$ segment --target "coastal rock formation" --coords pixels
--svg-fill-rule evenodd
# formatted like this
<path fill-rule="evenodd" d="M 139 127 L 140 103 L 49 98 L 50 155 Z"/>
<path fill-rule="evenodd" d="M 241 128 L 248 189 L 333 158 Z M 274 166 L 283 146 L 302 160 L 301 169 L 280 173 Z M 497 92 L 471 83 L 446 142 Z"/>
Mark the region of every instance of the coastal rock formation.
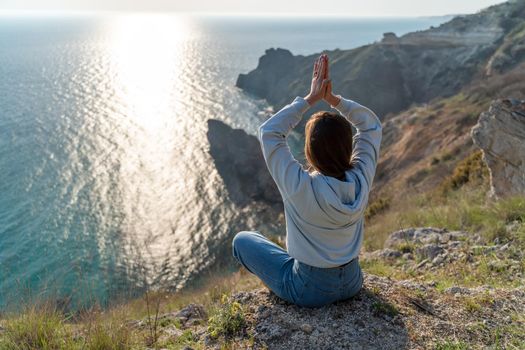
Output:
<path fill-rule="evenodd" d="M 473 15 L 458 16 L 439 27 L 398 36 L 393 33 L 386 33 L 380 42 L 350 50 L 329 50 L 334 90 L 372 108 L 383 121 L 383 140 L 371 200 L 382 196 L 395 197 L 408 189 L 420 192 L 438 187 L 449 176 L 457 164 L 476 150 L 469 132 L 491 101 L 501 95 L 525 99 L 525 57 L 521 49 L 525 39 L 523 20 L 525 16 L 525 1 L 511 1 L 485 9 Z M 247 92 L 266 99 L 276 110 L 308 90 L 312 62 L 318 55 L 302 56 L 283 49 L 269 49 L 260 59 L 257 69 L 238 77 L 237 86 Z M 303 119 L 295 131 L 296 148 L 301 149 L 304 135 L 303 130 L 307 117 Z M 330 108 L 325 104 L 321 103 L 308 113 Z"/>
<path fill-rule="evenodd" d="M 476 77 L 492 57 L 494 62 L 489 65 L 497 71 L 508 70 L 525 59 L 521 46 L 499 50 L 500 46 L 515 41 L 523 36 L 518 33 L 525 15 L 525 3 L 521 1 L 514 1 L 491 7 L 476 14 L 457 17 L 439 27 L 407 34 L 398 38 L 394 33 L 386 33 L 382 41 L 350 50 L 325 51 L 331 57 L 331 72 L 335 91 L 358 101 L 370 107 L 380 116 L 401 111 L 414 103 L 426 102 L 437 97 L 445 97 L 453 95 Z M 282 49 L 269 49 L 260 59 L 257 68 L 247 74 L 240 74 L 237 81 L 237 86 L 248 92 L 265 99 L 278 110 L 298 95 L 305 94 L 309 88 L 312 62 L 318 55 L 302 56 L 294 56 L 290 51 Z M 505 56 L 507 64 L 499 64 Z"/>
<path fill-rule="evenodd" d="M 488 111 L 482 113 L 477 124 L 473 128 L 471 133 L 474 143 L 482 149 L 485 161 L 490 171 L 491 193 L 498 197 L 513 195 L 525 195 L 525 101 L 511 100 L 507 99 L 494 101 Z"/>
<path fill-rule="evenodd" d="M 262 155 L 259 143 L 256 137 L 248 134 L 243 129 L 234 129 L 219 120 L 209 119 L 207 136 L 210 148 L 209 152 L 213 159 L 217 169 L 224 182 L 230 198 L 237 206 L 244 207 L 257 201 L 274 206 L 283 202 L 276 186 L 268 171 Z"/>

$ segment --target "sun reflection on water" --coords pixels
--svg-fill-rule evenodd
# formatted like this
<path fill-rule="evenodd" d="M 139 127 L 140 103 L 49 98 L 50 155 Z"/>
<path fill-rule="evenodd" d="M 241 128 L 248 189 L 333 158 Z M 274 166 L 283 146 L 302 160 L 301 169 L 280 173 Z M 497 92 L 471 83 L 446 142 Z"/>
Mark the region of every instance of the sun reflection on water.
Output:
<path fill-rule="evenodd" d="M 180 231 L 188 226 L 180 223 L 185 217 L 186 201 L 180 199 L 194 187 L 193 178 L 185 167 L 185 150 L 192 149 L 196 146 L 188 144 L 188 121 L 184 118 L 186 107 L 184 102 L 187 98 L 184 93 L 188 78 L 182 75 L 192 73 L 188 66 L 188 42 L 193 34 L 191 23 L 181 16 L 169 15 L 126 15 L 113 20 L 109 29 L 109 39 L 106 46 L 110 68 L 109 79 L 115 105 L 119 106 L 111 117 L 114 128 L 112 135 L 120 146 L 118 184 L 126 217 L 124 230 L 130 243 L 129 251 L 139 250 L 141 262 L 150 271 L 147 275 L 156 276 L 166 258 L 179 245 Z M 186 219 L 194 219 L 186 215 Z M 171 257 L 171 262 L 177 261 Z"/>

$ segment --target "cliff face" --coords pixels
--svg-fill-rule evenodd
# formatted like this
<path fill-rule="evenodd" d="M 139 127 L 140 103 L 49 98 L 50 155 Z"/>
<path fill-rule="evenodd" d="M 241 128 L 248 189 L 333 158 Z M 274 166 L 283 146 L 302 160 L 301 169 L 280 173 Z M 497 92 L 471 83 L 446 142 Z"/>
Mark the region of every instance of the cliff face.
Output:
<path fill-rule="evenodd" d="M 525 101 L 506 100 L 492 102 L 489 110 L 481 114 L 478 123 L 472 130 L 472 137 L 475 144 L 483 150 L 484 158 L 490 170 L 491 188 L 492 194 L 498 197 L 513 195 L 525 195 Z"/>
<path fill-rule="evenodd" d="M 401 37 L 389 32 L 381 42 L 350 50 L 330 50 L 331 70 L 335 91 L 371 107 L 383 120 L 383 139 L 372 199 L 384 196 L 393 199 L 412 190 L 419 192 L 435 188 L 452 173 L 458 163 L 476 149 L 469 134 L 480 114 L 488 109 L 492 99 L 511 97 L 525 100 L 525 1 L 514 1 L 491 7 L 474 15 L 457 17 L 439 27 L 407 34 Z M 215 135 L 211 151 L 233 199 L 243 206 L 253 199 L 261 199 L 275 208 L 280 198 L 260 158 L 258 171 L 254 170 L 255 158 L 261 153 L 256 140 L 243 137 L 232 139 L 221 127 L 210 125 L 210 132 Z M 260 59 L 257 68 L 250 73 L 239 75 L 237 85 L 248 92 L 264 98 L 277 109 L 288 103 L 297 95 L 305 94 L 309 87 L 312 63 L 317 56 L 294 56 L 290 51 L 282 49 L 269 49 Z M 240 174 L 235 162 L 248 161 L 261 185 L 250 183 L 254 178 L 248 174 Z M 308 118 L 304 118 L 290 141 L 295 149 L 301 148 L 302 127 Z M 232 150 L 240 148 L 246 153 L 237 160 Z M 316 109 L 329 108 L 321 103 Z M 270 189 L 267 195 L 264 188 Z"/>
<path fill-rule="evenodd" d="M 372 108 L 380 116 L 401 111 L 413 103 L 427 102 L 434 98 L 451 96 L 471 81 L 487 67 L 488 62 L 495 54 L 499 59 L 494 58 L 493 62 L 500 62 L 507 51 L 512 51 L 512 60 L 523 58 L 525 52 L 521 47 L 501 49 L 506 37 L 511 34 L 515 42 L 517 38 L 522 38 L 520 32 L 525 16 L 525 1 L 507 3 L 489 8 L 477 14 L 455 18 L 439 27 L 408 34 L 398 38 L 390 33 L 380 42 L 350 50 L 325 51 L 331 57 L 331 74 L 333 78 L 334 90 L 343 95 L 348 96 Z M 312 63 L 318 54 L 307 56 L 293 56 L 290 51 L 282 49 L 269 49 L 261 58 L 256 69 L 247 74 L 240 74 L 237 81 L 237 86 L 248 92 L 265 99 L 277 109 L 288 103 L 296 96 L 306 94 L 308 89 Z"/>
<path fill-rule="evenodd" d="M 220 121 L 212 119 L 208 121 L 208 130 L 207 135 L 210 147 L 209 152 L 214 160 L 215 166 L 222 178 L 224 182 L 230 198 L 238 207 L 243 207 L 256 201 L 262 202 L 266 204 L 278 206 L 282 201 L 278 190 L 266 167 L 257 138 L 240 129 L 234 129 Z"/>

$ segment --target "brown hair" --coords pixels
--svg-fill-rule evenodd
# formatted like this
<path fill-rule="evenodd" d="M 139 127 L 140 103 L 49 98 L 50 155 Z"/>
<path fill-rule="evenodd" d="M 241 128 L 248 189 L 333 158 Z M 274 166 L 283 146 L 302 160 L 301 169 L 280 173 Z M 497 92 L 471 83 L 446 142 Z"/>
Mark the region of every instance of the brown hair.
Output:
<path fill-rule="evenodd" d="M 334 177 L 344 181 L 345 177 L 345 171 L 351 168 L 352 141 L 353 137 L 351 125 L 344 117 L 336 113 L 322 111 L 312 115 L 306 124 L 305 131 L 305 155 L 308 162 L 308 170 L 316 170 L 324 175 Z"/>

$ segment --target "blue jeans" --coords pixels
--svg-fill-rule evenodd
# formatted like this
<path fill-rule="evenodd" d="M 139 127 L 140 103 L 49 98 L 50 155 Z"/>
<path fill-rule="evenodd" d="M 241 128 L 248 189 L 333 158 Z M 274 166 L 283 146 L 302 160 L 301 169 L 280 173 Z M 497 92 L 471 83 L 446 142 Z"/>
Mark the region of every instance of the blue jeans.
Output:
<path fill-rule="evenodd" d="M 296 305 L 307 307 L 320 307 L 338 301 L 347 299 L 358 293 L 362 286 L 363 276 L 357 258 L 340 267 L 330 268 L 324 268 L 314 267 L 300 262 L 292 257 L 283 249 L 263 236 L 259 232 L 241 231 L 233 238 L 233 255 L 246 269 L 260 278 L 268 288 L 281 298 Z"/>

